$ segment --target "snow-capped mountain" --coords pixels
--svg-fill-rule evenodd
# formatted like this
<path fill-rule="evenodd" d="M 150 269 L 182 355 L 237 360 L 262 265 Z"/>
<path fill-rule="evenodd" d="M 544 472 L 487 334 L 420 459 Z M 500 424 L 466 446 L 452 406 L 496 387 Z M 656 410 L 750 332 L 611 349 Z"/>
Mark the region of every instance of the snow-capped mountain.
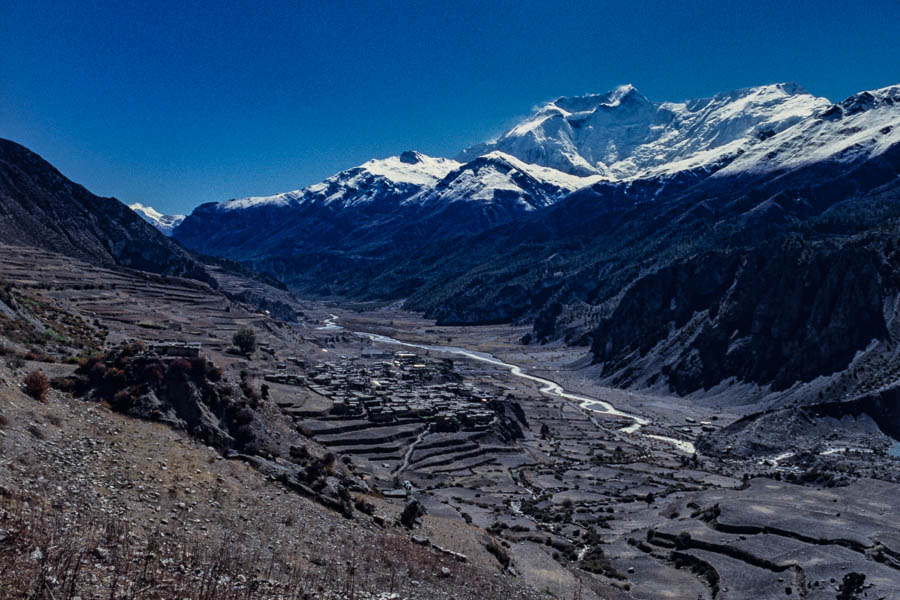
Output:
<path fill-rule="evenodd" d="M 373 159 L 357 167 L 342 171 L 317 184 L 302 189 L 270 196 L 252 197 L 230 200 L 218 205 L 221 210 L 245 209 L 262 206 L 297 206 L 309 203 L 347 207 L 364 204 L 390 196 L 395 198 L 411 196 L 426 187 L 433 185 L 462 164 L 450 159 L 430 157 L 416 151 L 405 151 L 401 155 L 382 159 Z"/>
<path fill-rule="evenodd" d="M 890 180 L 899 149 L 900 111 L 897 86 L 861 93 L 834 105 L 794 84 L 774 84 L 721 93 L 708 98 L 678 102 L 651 102 L 629 84 L 603 94 L 562 98 L 546 104 L 495 141 L 464 150 L 455 160 L 408 152 L 389 158 L 372 160 L 302 189 L 272 196 L 243 198 L 199 206 L 174 232 L 175 239 L 200 252 L 255 262 L 272 275 L 326 294 L 377 265 L 395 259 L 411 262 L 386 278 L 408 294 L 429 278 L 421 252 L 439 247 L 434 256 L 442 256 L 449 240 L 478 237 L 488 245 L 479 256 L 497 255 L 538 238 L 573 237 L 571 248 L 619 226 L 652 237 L 656 229 L 713 219 L 720 224 L 734 218 L 733 229 L 807 219 L 854 194 L 864 194 Z M 529 231 L 493 247 L 491 233 L 506 224 L 516 225 L 503 231 L 517 231 L 519 222 Z M 869 158 L 888 157 L 885 164 L 869 162 Z M 405 273 L 408 281 L 396 283 L 397 273 Z M 625 225 L 638 214 L 645 222 Z M 679 243 L 687 248 L 694 240 Z"/>
<path fill-rule="evenodd" d="M 831 104 L 828 100 L 810 95 L 796 84 L 775 84 L 720 93 L 713 97 L 679 102 L 651 102 L 631 85 L 621 86 L 607 93 L 576 97 L 562 97 L 537 108 L 533 114 L 494 141 L 477 145 L 463 151 L 457 159 L 469 160 L 492 150 L 500 150 L 524 161 L 579 175 L 599 175 L 611 180 L 646 178 L 661 174 L 724 164 L 762 139 L 777 133 L 805 118 L 827 108 Z"/>
<path fill-rule="evenodd" d="M 495 141 L 467 148 L 455 160 L 433 157 L 411 151 L 384 159 L 374 159 L 305 188 L 271 196 L 239 198 L 216 204 L 217 212 L 266 207 L 328 206 L 331 210 L 375 204 L 384 212 L 416 205 L 434 212 L 445 205 L 461 201 L 502 205 L 501 212 L 527 212 L 551 205 L 571 191 L 602 181 L 613 183 L 653 179 L 669 181 L 683 173 L 689 173 L 688 182 L 700 180 L 764 144 L 770 147 L 773 137 L 829 109 L 829 101 L 808 94 L 797 84 L 775 84 L 721 93 L 709 98 L 676 102 L 651 102 L 629 84 L 603 94 L 559 98 L 545 105 Z"/>
<path fill-rule="evenodd" d="M 187 217 L 184 215 L 165 215 L 159 212 L 150 206 L 145 206 L 139 203 L 129 204 L 129 208 L 165 235 L 171 237 L 174 229 Z"/>
<path fill-rule="evenodd" d="M 510 221 L 525 213 L 549 206 L 570 192 L 599 180 L 599 176 L 582 177 L 523 162 L 512 156 L 495 151 L 464 164 L 450 159 L 431 157 L 415 151 L 407 151 L 398 156 L 373 160 L 336 174 L 320 183 L 298 190 L 271 196 L 250 197 L 199 206 L 176 231 L 176 238 L 189 246 L 209 253 L 222 252 L 246 258 L 280 252 L 295 252 L 312 248 L 374 248 L 473 233 Z"/>
<path fill-rule="evenodd" d="M 750 148 L 716 174 L 720 177 L 741 174 L 762 174 L 796 169 L 818 163 L 832 162 L 850 164 L 880 155 L 900 143 L 900 84 L 876 90 L 860 92 L 794 125 Z"/>
<path fill-rule="evenodd" d="M 530 211 L 548 206 L 570 192 L 600 180 L 600 176 L 583 176 L 573 175 L 538 165 L 527 164 L 512 156 L 499 151 L 492 151 L 456 168 L 434 185 L 410 198 L 405 202 L 425 205 L 458 202 L 468 202 L 493 203 L 497 202 L 514 203 L 523 211 Z"/>

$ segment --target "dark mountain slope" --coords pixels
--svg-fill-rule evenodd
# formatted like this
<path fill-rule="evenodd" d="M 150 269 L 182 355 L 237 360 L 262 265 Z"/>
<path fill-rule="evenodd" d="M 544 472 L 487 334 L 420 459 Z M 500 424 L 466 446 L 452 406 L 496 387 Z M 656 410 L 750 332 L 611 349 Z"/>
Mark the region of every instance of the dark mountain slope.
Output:
<path fill-rule="evenodd" d="M 295 277 L 303 281 L 317 281 L 319 276 L 311 278 L 307 267 L 322 260 L 337 264 L 359 262 L 358 267 L 366 268 L 367 263 L 397 253 L 404 253 L 448 238 L 470 235 L 513 221 L 528 213 L 551 204 L 574 189 L 539 179 L 514 159 L 497 155 L 480 157 L 464 165 L 440 165 L 434 172 L 394 175 L 394 180 L 380 171 L 381 164 L 400 163 L 409 168 L 434 160 L 414 153 L 404 153 L 401 157 L 375 161 L 337 174 L 318 185 L 268 198 L 239 199 L 219 204 L 211 203 L 198 206 L 174 232 L 174 236 L 188 247 L 201 253 L 248 261 L 264 260 L 281 266 L 280 272 L 290 284 Z"/>
<path fill-rule="evenodd" d="M 214 281 L 197 261 L 178 244 L 167 238 L 116 199 L 99 197 L 69 180 L 41 157 L 13 141 L 0 139 L 0 239 L 6 243 L 38 247 L 102 265 L 116 265 L 163 274 L 198 279 L 214 285 Z"/>
<path fill-rule="evenodd" d="M 791 236 L 748 251 L 712 252 L 670 265 L 640 279 L 627 290 L 611 315 L 602 319 L 591 333 L 594 359 L 603 365 L 604 376 L 613 376 L 624 384 L 651 384 L 654 373 L 661 373 L 674 391 L 683 394 L 711 388 L 727 378 L 785 389 L 797 381 L 806 381 L 843 370 L 860 350 L 874 340 L 890 341 L 884 308 L 885 299 L 900 295 L 900 260 L 892 237 L 864 236 L 857 239 L 813 241 Z"/>

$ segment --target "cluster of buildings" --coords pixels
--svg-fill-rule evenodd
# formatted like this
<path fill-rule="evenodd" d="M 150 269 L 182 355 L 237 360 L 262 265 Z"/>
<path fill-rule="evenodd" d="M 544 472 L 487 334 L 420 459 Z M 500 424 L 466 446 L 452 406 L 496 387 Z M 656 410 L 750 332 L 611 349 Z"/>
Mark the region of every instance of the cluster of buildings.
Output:
<path fill-rule="evenodd" d="M 192 358 L 200 356 L 202 348 L 201 343 L 197 342 L 166 341 L 162 342 L 154 342 L 150 344 L 150 351 L 161 356 Z"/>
<path fill-rule="evenodd" d="M 449 362 L 428 360 L 412 352 L 386 352 L 370 351 L 363 354 L 363 360 L 320 363 L 309 367 L 303 375 L 284 372 L 271 373 L 264 376 L 267 381 L 290 385 L 306 386 L 320 395 L 333 400 L 332 418 L 368 418 L 371 422 L 382 423 L 415 420 L 431 422 L 435 431 L 450 431 L 486 428 L 496 416 L 490 405 L 491 397 L 469 383 L 459 382 Z"/>

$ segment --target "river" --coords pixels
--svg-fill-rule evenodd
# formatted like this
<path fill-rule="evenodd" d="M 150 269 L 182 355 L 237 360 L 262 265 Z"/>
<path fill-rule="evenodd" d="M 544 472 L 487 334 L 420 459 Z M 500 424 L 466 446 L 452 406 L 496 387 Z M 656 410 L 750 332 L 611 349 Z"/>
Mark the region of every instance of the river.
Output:
<path fill-rule="evenodd" d="M 375 342 L 461 356 L 509 370 L 512 375 L 538 383 L 542 393 L 576 402 L 581 408 L 597 413 L 619 417 L 630 420 L 632 424 L 619 430 L 627 434 L 637 434 L 672 445 L 679 451 L 689 454 L 695 454 L 695 447 L 691 442 L 661 435 L 642 433 L 641 428 L 651 422 L 646 418 L 619 410 L 607 401 L 585 395 L 572 393 L 564 389 L 561 385 L 548 379 L 529 374 L 520 366 L 502 361 L 490 354 L 453 346 L 419 344 L 401 341 L 390 337 L 372 333 L 352 331 L 355 335 L 366 337 Z M 339 317 L 332 314 L 319 329 L 332 331 L 343 330 L 335 322 Z"/>

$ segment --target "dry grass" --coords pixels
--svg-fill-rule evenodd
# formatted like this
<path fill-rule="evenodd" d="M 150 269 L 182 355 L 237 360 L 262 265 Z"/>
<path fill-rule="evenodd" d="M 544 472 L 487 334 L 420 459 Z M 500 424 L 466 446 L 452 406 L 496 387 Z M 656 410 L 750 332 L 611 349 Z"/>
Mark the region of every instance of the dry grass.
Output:
<path fill-rule="evenodd" d="M 0 499 L 0 526 L 7 536 L 0 544 L 0 597 L 51 600 L 70 600 L 79 596 L 116 600 L 182 598 L 201 600 L 248 600 L 273 598 L 291 600 L 338 598 L 360 600 L 393 593 L 402 598 L 497 599 L 519 597 L 503 579 L 461 563 L 450 563 L 429 550 L 410 544 L 406 538 L 387 532 L 375 543 L 352 539 L 336 546 L 336 553 L 306 560 L 291 546 L 274 552 L 266 539 L 252 545 L 240 544 L 228 534 L 216 540 L 199 540 L 161 529 L 146 531 L 124 519 L 88 510 L 70 516 L 40 503 L 7 495 Z M 449 565 L 452 575 L 444 579 L 440 568 Z"/>

